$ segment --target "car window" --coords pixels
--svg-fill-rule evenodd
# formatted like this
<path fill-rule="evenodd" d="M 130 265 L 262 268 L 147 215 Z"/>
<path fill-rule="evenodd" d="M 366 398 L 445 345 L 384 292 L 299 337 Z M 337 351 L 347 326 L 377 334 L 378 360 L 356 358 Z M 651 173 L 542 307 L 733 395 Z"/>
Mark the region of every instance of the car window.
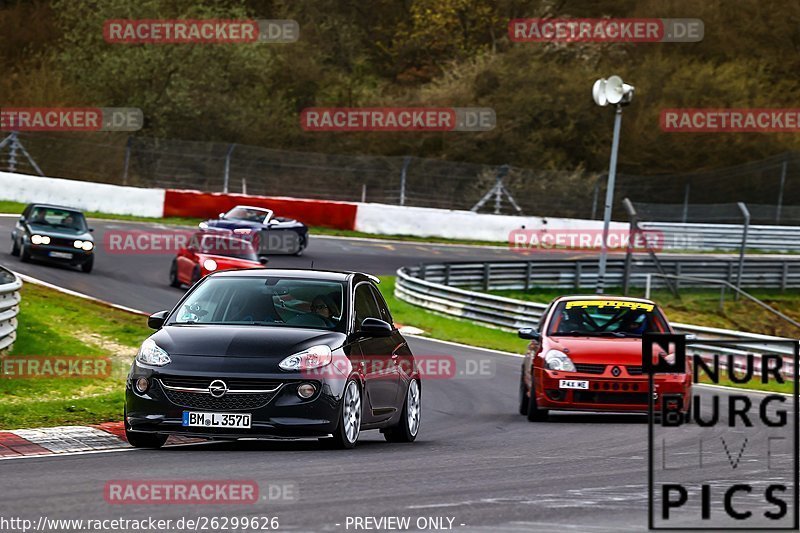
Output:
<path fill-rule="evenodd" d="M 84 216 L 81 212 L 75 211 L 37 206 L 32 208 L 28 221 L 30 225 L 49 226 L 54 228 L 70 230 L 76 232 L 85 232 L 87 228 Z"/>
<path fill-rule="evenodd" d="M 253 261 L 258 261 L 258 257 L 251 243 L 243 239 L 239 239 L 233 238 L 225 234 L 212 233 L 206 234 L 195 234 L 195 241 L 199 236 L 199 250 L 204 253 Z"/>
<path fill-rule="evenodd" d="M 319 329 L 343 330 L 342 313 L 344 306 L 342 282 L 269 276 L 265 277 L 213 277 L 207 279 L 186 297 L 168 321 L 168 325 L 194 324 L 271 326 L 288 327 L 305 327 Z"/>
<path fill-rule="evenodd" d="M 269 220 L 272 214 L 272 210 L 262 209 L 256 209 L 240 207 L 235 207 L 225 214 L 224 218 L 232 220 L 238 220 L 263 223 Z"/>
<path fill-rule="evenodd" d="M 377 304 L 378 310 L 380 314 L 380 318 L 390 324 L 393 324 L 393 320 L 390 312 L 380 291 L 374 286 L 370 286 Z"/>
<path fill-rule="evenodd" d="M 664 321 L 655 305 L 649 303 L 621 300 L 574 300 L 559 303 L 553 315 L 549 329 L 549 335 L 560 336 L 640 336 L 647 332 L 662 332 L 666 330 Z"/>
<path fill-rule="evenodd" d="M 354 305 L 355 313 L 356 327 L 360 326 L 364 319 L 369 318 L 375 318 L 382 319 L 380 312 L 370 287 L 369 283 L 362 283 L 356 287 Z"/>

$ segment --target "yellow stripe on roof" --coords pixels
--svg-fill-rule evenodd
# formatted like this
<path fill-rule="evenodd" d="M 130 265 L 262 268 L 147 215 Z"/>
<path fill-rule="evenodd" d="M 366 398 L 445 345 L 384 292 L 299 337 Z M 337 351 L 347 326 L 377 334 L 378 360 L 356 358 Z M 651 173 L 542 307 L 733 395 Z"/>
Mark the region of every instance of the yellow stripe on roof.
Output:
<path fill-rule="evenodd" d="M 629 308 L 633 310 L 640 309 L 650 312 L 654 309 L 654 305 L 652 304 L 631 301 L 609 300 L 579 300 L 575 301 L 566 301 L 566 309 L 577 307 L 585 308 L 590 307 L 596 307 L 600 309 L 608 307 L 619 309 L 620 308 Z"/>

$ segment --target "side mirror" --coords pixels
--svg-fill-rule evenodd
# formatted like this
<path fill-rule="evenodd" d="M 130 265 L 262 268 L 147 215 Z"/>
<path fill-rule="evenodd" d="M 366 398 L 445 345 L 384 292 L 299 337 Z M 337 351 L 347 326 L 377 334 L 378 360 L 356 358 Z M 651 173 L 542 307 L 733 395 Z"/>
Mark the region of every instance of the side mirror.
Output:
<path fill-rule="evenodd" d="M 218 216 L 219 219 L 223 219 L 225 214 L 226 213 L 219 213 Z"/>
<path fill-rule="evenodd" d="M 268 258 L 261 256 L 263 257 L 259 257 L 259 261 L 262 265 L 266 266 L 268 264 L 269 260 Z"/>
<path fill-rule="evenodd" d="M 96 230 L 93 228 L 89 228 L 88 230 L 89 232 L 93 232 Z"/>
<path fill-rule="evenodd" d="M 360 327 L 358 334 L 363 336 L 378 337 L 387 337 L 391 335 L 394 327 L 385 321 L 375 318 L 365 318 Z"/>
<path fill-rule="evenodd" d="M 156 330 L 161 329 L 170 311 L 166 310 L 164 311 L 158 312 L 148 317 L 147 323 L 149 328 Z"/>
<path fill-rule="evenodd" d="M 519 338 L 531 340 L 539 340 L 541 337 L 540 333 L 531 327 L 527 327 L 518 329 L 518 334 Z"/>

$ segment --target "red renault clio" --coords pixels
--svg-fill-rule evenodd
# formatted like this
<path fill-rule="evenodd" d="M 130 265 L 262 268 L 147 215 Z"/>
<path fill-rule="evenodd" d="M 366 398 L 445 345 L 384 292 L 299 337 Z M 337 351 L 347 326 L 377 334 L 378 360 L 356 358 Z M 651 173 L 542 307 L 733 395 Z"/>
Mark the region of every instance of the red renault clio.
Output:
<path fill-rule="evenodd" d="M 559 297 L 552 301 L 544 313 L 537 328 L 523 328 L 519 330 L 520 338 L 531 340 L 522 367 L 519 396 L 519 412 L 532 421 L 546 420 L 549 410 L 625 412 L 648 412 L 648 376 L 642 371 L 642 337 L 645 332 L 670 333 L 672 329 L 660 308 L 652 300 L 596 295 Z M 682 374 L 655 374 L 655 413 L 661 412 L 661 398 L 667 395 L 682 395 L 685 417 L 690 406 L 692 375 L 688 357 L 686 372 Z"/>
<path fill-rule="evenodd" d="M 253 246 L 249 240 L 234 237 L 230 233 L 221 231 L 207 232 L 200 231 L 194 234 L 186 247 L 179 250 L 171 265 L 169 274 L 170 284 L 175 287 L 183 285 L 192 285 L 210 273 L 223 270 L 233 270 L 264 267 L 267 263 L 266 257 L 259 259 Z"/>

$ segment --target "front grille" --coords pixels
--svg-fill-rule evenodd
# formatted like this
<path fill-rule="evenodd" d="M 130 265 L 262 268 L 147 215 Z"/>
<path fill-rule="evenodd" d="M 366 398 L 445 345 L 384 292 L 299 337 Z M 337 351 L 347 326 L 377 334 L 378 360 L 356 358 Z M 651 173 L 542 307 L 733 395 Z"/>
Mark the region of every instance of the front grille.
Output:
<path fill-rule="evenodd" d="M 594 374 L 602 374 L 605 372 L 606 364 L 595 364 L 575 363 L 575 367 L 577 372 L 587 373 Z"/>
<path fill-rule="evenodd" d="M 611 404 L 625 404 L 646 405 L 649 401 L 647 393 L 605 392 L 581 391 L 573 391 L 573 401 L 580 403 Z"/>
<path fill-rule="evenodd" d="M 160 379 L 163 392 L 169 401 L 179 406 L 194 409 L 224 411 L 229 410 L 253 410 L 266 406 L 278 392 L 282 384 L 280 381 L 248 378 L 227 378 L 223 379 L 228 388 L 228 392 L 220 398 L 216 398 L 207 391 L 211 382 L 219 378 L 179 376 L 165 376 Z M 171 388 L 198 389 L 197 391 L 181 390 L 176 390 Z M 247 392 L 237 393 L 237 391 L 256 390 L 265 392 Z"/>
<path fill-rule="evenodd" d="M 643 370 L 642 366 L 627 366 L 625 367 L 629 375 L 634 376 L 642 375 L 643 371 Z"/>
<path fill-rule="evenodd" d="M 253 378 L 222 378 L 230 391 L 239 390 L 270 390 L 280 386 L 282 382 L 274 380 L 268 380 Z M 162 376 L 160 379 L 163 384 L 169 387 L 208 389 L 211 382 L 219 378 L 184 376 Z"/>
<path fill-rule="evenodd" d="M 276 392 L 268 393 L 227 394 L 220 398 L 215 398 L 209 394 L 188 392 L 165 389 L 163 389 L 168 399 L 173 403 L 182 407 L 205 410 L 223 411 L 232 410 L 249 410 L 258 409 L 267 405 L 272 398 L 276 395 Z"/>

